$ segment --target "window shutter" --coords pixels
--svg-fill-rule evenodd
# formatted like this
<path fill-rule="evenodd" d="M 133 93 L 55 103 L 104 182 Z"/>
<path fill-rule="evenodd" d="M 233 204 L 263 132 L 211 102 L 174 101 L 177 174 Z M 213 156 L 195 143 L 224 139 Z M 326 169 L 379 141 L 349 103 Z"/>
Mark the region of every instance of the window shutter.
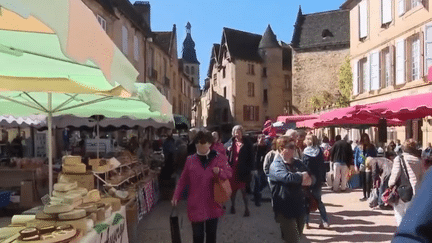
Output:
<path fill-rule="evenodd" d="M 424 51 L 425 61 L 424 59 L 425 65 L 425 74 L 428 75 L 428 70 L 432 65 L 432 23 L 430 23 L 425 26 L 424 41 L 425 44 L 424 49 L 425 47 Z"/>
<path fill-rule="evenodd" d="M 400 16 L 404 14 L 405 12 L 405 0 L 398 0 L 398 15 Z"/>
<path fill-rule="evenodd" d="M 420 32 L 419 35 L 419 57 L 418 55 L 419 61 L 419 73 L 420 79 L 424 79 L 422 78 L 426 75 L 423 74 L 427 72 L 422 71 L 424 70 L 424 59 L 425 61 L 424 54 L 424 32 Z"/>
<path fill-rule="evenodd" d="M 379 88 L 379 79 L 380 81 L 379 74 L 379 53 L 377 52 L 370 54 L 370 68 L 371 77 L 370 75 L 371 85 L 371 90 L 378 90 Z"/>
<path fill-rule="evenodd" d="M 255 109 L 255 121 L 259 121 L 259 114 L 260 116 L 259 111 L 259 106 L 256 106 Z"/>
<path fill-rule="evenodd" d="M 368 18 L 367 13 L 367 0 L 363 0 L 359 5 L 359 22 L 360 39 L 368 36 L 368 28 L 367 24 Z"/>
<path fill-rule="evenodd" d="M 127 55 L 128 51 L 128 32 L 126 27 L 124 26 L 122 26 L 122 49 L 124 54 Z"/>
<path fill-rule="evenodd" d="M 243 107 L 243 120 L 246 121 L 248 120 L 248 108 L 245 104 Z"/>
<path fill-rule="evenodd" d="M 358 85 L 359 81 L 358 74 L 358 61 L 354 63 L 353 72 L 353 95 L 357 95 L 359 93 L 358 89 Z"/>
<path fill-rule="evenodd" d="M 396 84 L 401 84 L 405 83 L 405 40 L 401 40 L 396 43 Z"/>
<path fill-rule="evenodd" d="M 382 12 L 382 24 L 388 23 L 392 21 L 392 0 L 381 0 L 381 5 L 382 9 L 381 14 Z"/>
<path fill-rule="evenodd" d="M 363 92 L 366 92 L 370 90 L 370 85 L 371 87 L 370 82 L 370 58 L 366 58 L 366 61 L 364 65 L 364 75 L 365 73 L 364 79 L 365 85 L 364 83 L 364 88 Z"/>

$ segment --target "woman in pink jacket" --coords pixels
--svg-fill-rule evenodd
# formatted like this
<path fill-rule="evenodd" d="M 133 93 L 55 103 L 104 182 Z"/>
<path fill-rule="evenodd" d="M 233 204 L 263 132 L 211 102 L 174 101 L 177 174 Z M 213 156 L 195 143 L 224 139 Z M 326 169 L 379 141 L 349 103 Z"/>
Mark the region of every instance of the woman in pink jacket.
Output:
<path fill-rule="evenodd" d="M 187 206 L 188 217 L 192 224 L 193 234 L 193 243 L 203 243 L 205 237 L 207 243 L 216 242 L 216 234 L 218 218 L 224 214 L 223 206 L 214 200 L 213 186 L 217 178 L 224 180 L 231 178 L 232 174 L 231 168 L 228 164 L 226 155 L 210 149 L 213 141 L 212 135 L 207 132 L 199 131 L 194 140 L 197 149 L 196 153 L 188 157 L 184 168 L 176 187 L 172 201 L 172 205 L 175 207 L 180 199 L 182 192 L 186 186 L 189 186 L 189 192 Z"/>
<path fill-rule="evenodd" d="M 218 131 L 214 131 L 213 133 L 212 131 L 213 140 L 214 138 L 213 143 L 210 149 L 213 150 L 214 150 L 222 154 L 227 155 L 226 149 L 221 141 L 220 134 Z"/>

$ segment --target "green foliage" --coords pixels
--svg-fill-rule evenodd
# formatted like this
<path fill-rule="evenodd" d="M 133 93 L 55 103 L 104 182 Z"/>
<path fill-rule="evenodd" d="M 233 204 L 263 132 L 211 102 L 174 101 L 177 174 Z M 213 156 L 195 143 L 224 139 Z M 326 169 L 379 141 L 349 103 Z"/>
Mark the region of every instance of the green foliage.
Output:
<path fill-rule="evenodd" d="M 340 94 L 341 94 L 337 101 L 337 105 L 340 107 L 346 107 L 350 105 L 350 101 L 351 93 L 353 88 L 352 77 L 352 72 L 349 58 L 347 55 L 344 62 L 340 68 L 339 74 L 338 87 L 339 85 Z"/>
<path fill-rule="evenodd" d="M 332 94 L 327 91 L 323 91 L 322 96 L 322 105 L 324 106 L 333 104 L 334 100 L 334 98 Z"/>
<path fill-rule="evenodd" d="M 321 99 L 319 97 L 315 96 L 313 96 L 310 100 L 310 102 L 314 109 L 315 108 L 320 108 L 322 103 Z"/>

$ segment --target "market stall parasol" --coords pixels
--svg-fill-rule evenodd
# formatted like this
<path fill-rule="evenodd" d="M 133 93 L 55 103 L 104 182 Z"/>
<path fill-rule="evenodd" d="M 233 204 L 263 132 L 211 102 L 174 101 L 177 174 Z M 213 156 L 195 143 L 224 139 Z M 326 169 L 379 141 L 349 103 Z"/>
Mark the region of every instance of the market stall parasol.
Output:
<path fill-rule="evenodd" d="M 52 135 L 52 114 L 61 112 L 65 106 L 79 100 L 81 105 L 90 105 L 108 99 L 113 96 L 129 97 L 136 92 L 134 85 L 138 73 L 101 28 L 91 11 L 80 0 L 60 0 L 54 1 L 46 0 L 36 1 L 14 0 L 0 0 L 0 67 L 0 85 L 1 113 L 13 115 L 48 114 L 48 136 L 50 142 Z M 52 192 L 52 145 L 49 141 L 48 145 L 49 165 L 49 191 Z M 90 113 L 81 108 L 80 113 Z M 124 88 L 112 88 L 121 84 Z M 95 98 L 96 93 L 101 97 Z M 46 102 L 47 106 L 41 105 Z"/>

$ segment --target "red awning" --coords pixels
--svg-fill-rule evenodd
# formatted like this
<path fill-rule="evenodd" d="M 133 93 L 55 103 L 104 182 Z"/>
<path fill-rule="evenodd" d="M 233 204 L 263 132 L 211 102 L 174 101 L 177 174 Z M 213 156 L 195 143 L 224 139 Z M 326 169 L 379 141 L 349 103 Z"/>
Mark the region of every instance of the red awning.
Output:
<path fill-rule="evenodd" d="M 396 118 L 400 120 L 404 121 L 412 119 L 423 118 L 432 115 L 432 93 L 427 93 L 423 94 L 406 96 L 385 101 L 373 104 L 368 105 L 364 108 L 359 111 L 359 114 L 379 114 L 383 117 L 389 119 Z"/>
<path fill-rule="evenodd" d="M 301 115 L 283 116 L 279 116 L 277 117 L 277 121 L 283 122 L 286 123 L 302 121 L 307 120 L 319 118 L 319 116 L 315 114 L 311 114 L 309 115 Z"/>

